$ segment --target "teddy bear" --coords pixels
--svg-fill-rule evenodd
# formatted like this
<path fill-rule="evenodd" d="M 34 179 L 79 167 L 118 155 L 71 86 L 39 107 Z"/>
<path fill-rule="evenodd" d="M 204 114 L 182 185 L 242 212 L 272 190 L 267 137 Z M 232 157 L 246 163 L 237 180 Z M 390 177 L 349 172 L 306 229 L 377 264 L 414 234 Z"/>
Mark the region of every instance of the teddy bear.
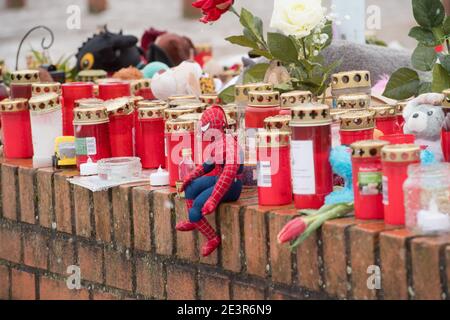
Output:
<path fill-rule="evenodd" d="M 445 116 L 441 106 L 444 98 L 443 94 L 431 93 L 421 95 L 416 98 L 409 101 L 403 112 L 403 116 L 405 120 L 404 131 L 405 134 L 414 134 L 416 137 L 416 144 L 427 147 L 427 149 L 433 153 L 437 161 L 440 162 L 443 160 L 443 155 L 440 141 L 442 128 L 445 120 Z"/>

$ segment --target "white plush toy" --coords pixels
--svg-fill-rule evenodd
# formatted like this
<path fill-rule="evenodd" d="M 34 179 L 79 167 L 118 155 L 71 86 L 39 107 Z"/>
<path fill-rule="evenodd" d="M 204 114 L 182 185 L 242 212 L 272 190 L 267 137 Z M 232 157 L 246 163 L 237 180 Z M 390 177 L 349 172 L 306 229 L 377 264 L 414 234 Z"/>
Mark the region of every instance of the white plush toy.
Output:
<path fill-rule="evenodd" d="M 441 131 L 444 121 L 444 113 L 442 109 L 442 103 L 444 99 L 444 95 L 435 93 L 430 93 L 421 95 L 413 100 L 409 101 L 403 112 L 403 116 L 405 120 L 404 131 L 405 134 L 414 134 L 416 137 L 416 144 L 423 146 L 427 146 L 429 151 L 430 151 L 434 154 L 437 161 L 441 162 L 443 158 L 442 150 L 440 141 Z"/>

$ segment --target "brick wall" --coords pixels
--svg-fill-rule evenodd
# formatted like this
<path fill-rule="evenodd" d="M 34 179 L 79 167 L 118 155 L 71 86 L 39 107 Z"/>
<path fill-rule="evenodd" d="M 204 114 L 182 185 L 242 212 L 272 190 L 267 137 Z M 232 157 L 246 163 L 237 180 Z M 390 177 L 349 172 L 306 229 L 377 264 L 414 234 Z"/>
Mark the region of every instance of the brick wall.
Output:
<path fill-rule="evenodd" d="M 362 222 L 349 218 L 329 222 L 294 252 L 276 243 L 276 234 L 295 212 L 292 207 L 274 208 L 258 208 L 255 191 L 245 190 L 239 202 L 221 205 L 216 215 L 208 217 L 222 234 L 223 244 L 216 253 L 207 258 L 200 258 L 199 251 L 203 240 L 195 233 L 178 233 L 173 229 L 177 221 L 186 217 L 183 201 L 175 197 L 174 190 L 144 186 L 122 186 L 106 192 L 93 193 L 69 184 L 66 180 L 74 171 L 54 171 L 50 169 L 31 169 L 28 161 L 2 162 L 0 180 L 0 299 L 278 299 L 438 299 L 447 298 L 450 278 L 450 237 L 431 238 L 416 236 L 402 229 L 388 228 L 383 223 L 374 221 Z M 81 267 L 82 285 L 81 290 L 69 290 L 66 285 L 67 269 L 71 264 Z M 367 268 L 371 265 L 381 266 L 382 290 L 368 290 L 367 285 Z"/>

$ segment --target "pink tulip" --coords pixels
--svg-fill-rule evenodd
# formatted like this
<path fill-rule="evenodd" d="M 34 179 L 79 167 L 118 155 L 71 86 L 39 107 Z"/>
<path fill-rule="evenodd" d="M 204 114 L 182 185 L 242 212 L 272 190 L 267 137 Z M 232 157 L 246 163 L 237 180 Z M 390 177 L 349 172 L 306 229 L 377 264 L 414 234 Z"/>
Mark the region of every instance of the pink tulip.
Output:
<path fill-rule="evenodd" d="M 299 217 L 292 220 L 284 226 L 282 230 L 279 233 L 277 237 L 278 241 L 280 244 L 288 242 L 293 240 L 297 238 L 305 231 L 307 227 L 307 223 L 305 221 L 302 217 Z"/>

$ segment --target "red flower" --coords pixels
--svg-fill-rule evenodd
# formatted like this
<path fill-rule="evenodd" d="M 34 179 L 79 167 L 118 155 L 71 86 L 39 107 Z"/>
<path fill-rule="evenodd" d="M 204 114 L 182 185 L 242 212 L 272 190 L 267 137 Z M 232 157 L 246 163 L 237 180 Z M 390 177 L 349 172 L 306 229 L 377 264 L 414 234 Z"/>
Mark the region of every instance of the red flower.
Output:
<path fill-rule="evenodd" d="M 435 52 L 437 53 L 441 53 L 444 49 L 443 45 L 439 45 L 435 47 Z"/>
<path fill-rule="evenodd" d="M 288 242 L 293 240 L 297 238 L 306 230 L 307 226 L 307 224 L 303 218 L 299 217 L 292 220 L 284 226 L 282 230 L 279 233 L 277 237 L 278 241 L 280 244 Z"/>
<path fill-rule="evenodd" d="M 199 20 L 204 23 L 217 21 L 222 15 L 228 11 L 233 4 L 235 0 L 196 0 L 191 6 L 201 9 L 204 16 Z"/>

